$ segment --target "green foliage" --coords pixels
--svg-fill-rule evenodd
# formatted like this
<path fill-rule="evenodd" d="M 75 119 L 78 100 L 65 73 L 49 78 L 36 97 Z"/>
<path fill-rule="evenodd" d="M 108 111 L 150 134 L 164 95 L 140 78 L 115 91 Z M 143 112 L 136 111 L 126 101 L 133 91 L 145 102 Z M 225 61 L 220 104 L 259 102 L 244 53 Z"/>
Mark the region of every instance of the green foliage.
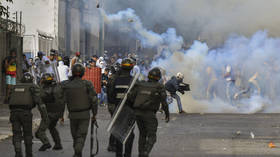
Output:
<path fill-rule="evenodd" d="M 0 17 L 3 15 L 9 17 L 9 13 L 7 12 L 7 8 L 6 7 L 2 5 L 1 0 L 0 1 Z M 5 0 L 6 2 L 13 3 L 13 0 Z"/>

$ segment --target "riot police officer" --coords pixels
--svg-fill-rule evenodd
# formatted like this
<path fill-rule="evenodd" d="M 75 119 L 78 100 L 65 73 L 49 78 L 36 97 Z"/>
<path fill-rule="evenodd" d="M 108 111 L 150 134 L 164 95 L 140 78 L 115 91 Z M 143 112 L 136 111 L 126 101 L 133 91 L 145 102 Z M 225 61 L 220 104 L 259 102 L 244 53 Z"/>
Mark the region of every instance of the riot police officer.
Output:
<path fill-rule="evenodd" d="M 63 82 L 62 85 L 69 113 L 70 124 L 71 132 L 74 144 L 73 144 L 75 155 L 74 153 L 74 157 L 82 157 L 82 152 L 85 142 L 88 130 L 90 119 L 90 109 L 92 112 L 92 119 L 94 122 L 97 112 L 97 95 L 91 82 L 86 80 L 82 80 L 82 76 L 84 75 L 85 69 L 82 64 L 75 64 L 72 69 L 72 77 L 68 80 Z"/>
<path fill-rule="evenodd" d="M 124 97 L 126 90 L 128 89 L 133 77 L 130 74 L 130 72 L 133 68 L 133 60 L 127 58 L 121 61 L 121 69 L 111 77 L 108 81 L 108 90 L 107 90 L 109 106 L 108 106 L 110 114 L 113 115 L 113 114 L 121 101 Z M 121 142 L 113 137 L 113 135 L 110 135 L 108 150 L 110 151 L 116 149 L 116 157 L 122 157 L 123 155 L 123 146 Z M 127 157 L 131 157 L 132 145 L 133 145 L 134 135 L 133 131 L 132 131 L 125 145 L 125 151 L 124 156 Z"/>
<path fill-rule="evenodd" d="M 44 144 L 40 147 L 39 151 L 44 151 L 47 149 L 51 148 L 51 145 L 47 136 L 46 135 L 46 129 L 49 129 L 51 135 L 53 139 L 55 144 L 53 148 L 53 150 L 61 150 L 62 148 L 61 142 L 60 138 L 59 133 L 56 128 L 57 123 L 59 119 L 59 118 L 63 117 L 63 114 L 65 109 L 65 105 L 63 96 L 63 92 L 61 86 L 54 81 L 53 76 L 53 75 L 49 73 L 45 73 L 42 77 L 41 82 L 41 98 L 46 107 L 48 115 L 48 120 L 46 121 L 41 121 L 40 125 L 36 133 L 35 134 L 36 138 L 40 139 L 40 141 Z"/>
<path fill-rule="evenodd" d="M 135 112 L 136 120 L 139 130 L 140 134 L 139 139 L 139 157 L 148 157 L 156 141 L 156 135 L 158 124 L 157 118 L 156 117 L 156 113 L 159 109 L 161 102 L 162 108 L 165 112 L 166 118 L 166 122 L 170 121 L 169 120 L 169 114 L 168 105 L 166 101 L 166 97 L 167 97 L 164 85 L 163 85 L 158 82 L 161 78 L 161 72 L 159 68 L 153 68 L 148 74 L 148 81 L 143 81 L 136 83 L 132 90 L 128 95 L 127 103 L 132 104 L 132 108 L 133 108 Z"/>
<path fill-rule="evenodd" d="M 30 73 L 25 73 L 22 78 L 21 83 L 17 84 L 11 91 L 11 96 L 9 100 L 9 107 L 11 111 L 10 116 L 10 121 L 12 125 L 13 139 L 13 143 L 15 151 L 16 157 L 22 157 L 22 151 L 21 147 L 22 135 L 24 140 L 25 146 L 26 157 L 32 157 L 32 122 L 32 115 L 33 117 L 31 110 L 38 104 L 38 108 L 41 113 L 45 113 L 46 112 L 41 109 L 42 102 L 40 98 L 40 88 L 32 83 L 33 82 L 33 78 Z"/>

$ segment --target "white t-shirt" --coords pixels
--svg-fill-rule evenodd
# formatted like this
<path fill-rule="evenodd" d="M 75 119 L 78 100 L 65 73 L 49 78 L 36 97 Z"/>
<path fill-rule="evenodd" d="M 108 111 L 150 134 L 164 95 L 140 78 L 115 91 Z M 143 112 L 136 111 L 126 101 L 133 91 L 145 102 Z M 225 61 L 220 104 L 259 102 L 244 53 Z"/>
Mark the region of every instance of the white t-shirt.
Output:
<path fill-rule="evenodd" d="M 68 76 L 69 71 L 69 67 L 65 65 L 64 65 L 63 61 L 59 61 L 59 65 L 57 69 L 58 69 L 59 77 L 61 82 L 69 79 Z"/>

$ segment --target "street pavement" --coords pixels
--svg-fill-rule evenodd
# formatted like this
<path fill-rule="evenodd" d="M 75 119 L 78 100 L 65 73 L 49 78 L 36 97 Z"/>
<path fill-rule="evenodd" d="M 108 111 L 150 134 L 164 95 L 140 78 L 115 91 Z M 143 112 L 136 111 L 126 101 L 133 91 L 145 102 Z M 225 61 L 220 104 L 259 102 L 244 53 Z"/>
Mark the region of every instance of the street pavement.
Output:
<path fill-rule="evenodd" d="M 11 136 L 12 134 L 11 130 L 11 126 L 9 122 L 9 112 L 8 105 L 1 104 L 0 115 L 0 140 L 6 139 L 7 138 Z"/>
<path fill-rule="evenodd" d="M 11 123 L 9 121 L 10 111 L 8 105 L 9 104 L 0 104 L 0 141 L 4 140 L 12 136 L 12 132 Z M 40 122 L 40 115 L 37 109 L 36 108 L 32 110 L 33 116 L 33 128 L 39 127 L 38 126 Z"/>
<path fill-rule="evenodd" d="M 168 124 L 163 121 L 164 115 L 158 113 L 159 123 L 157 141 L 150 156 L 153 157 L 275 157 L 280 155 L 280 141 L 279 137 L 280 133 L 280 114 L 255 114 L 251 115 L 227 114 L 185 114 L 181 115 L 175 114 L 171 114 L 171 120 Z M 33 148 L 35 157 L 69 157 L 73 156 L 72 141 L 70 134 L 69 123 L 67 119 L 64 125 L 58 125 L 58 128 L 62 137 L 64 150 L 60 151 L 55 151 L 49 150 L 45 152 L 37 152 L 41 144 L 38 140 L 34 138 L 34 143 Z M 109 134 L 106 132 L 106 128 L 109 122 L 110 118 L 106 108 L 99 108 L 98 122 L 100 127 L 98 131 L 98 135 L 100 146 L 99 157 L 115 157 L 113 153 L 107 152 L 108 138 Z M 0 142 L 0 147 L 1 157 L 10 157 L 14 156 L 13 148 L 11 139 L 7 139 Z M 88 135 L 83 155 L 85 157 L 89 156 L 89 144 L 90 136 Z M 136 128 L 136 133 L 137 135 L 134 142 L 133 157 L 137 157 L 137 150 L 138 132 Z M 276 145 L 275 149 L 268 146 L 271 141 Z"/>

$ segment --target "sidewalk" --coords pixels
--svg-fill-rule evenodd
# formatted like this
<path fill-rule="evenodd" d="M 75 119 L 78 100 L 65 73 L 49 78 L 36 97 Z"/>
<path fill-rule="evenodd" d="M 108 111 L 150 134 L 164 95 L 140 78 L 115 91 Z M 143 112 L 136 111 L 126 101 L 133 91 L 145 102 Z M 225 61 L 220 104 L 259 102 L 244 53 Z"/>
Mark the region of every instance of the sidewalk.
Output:
<path fill-rule="evenodd" d="M 0 141 L 4 140 L 12 136 L 12 132 L 11 123 L 9 121 L 10 112 L 9 107 L 7 104 L 0 104 Z M 36 109 L 36 108 L 32 110 L 33 116 L 33 128 L 35 128 L 39 125 L 40 121 L 40 117 L 39 113 Z"/>
<path fill-rule="evenodd" d="M 9 118 L 10 112 L 7 104 L 0 104 L 0 140 L 3 140 L 11 136 L 12 136 L 11 125 L 9 122 Z"/>

